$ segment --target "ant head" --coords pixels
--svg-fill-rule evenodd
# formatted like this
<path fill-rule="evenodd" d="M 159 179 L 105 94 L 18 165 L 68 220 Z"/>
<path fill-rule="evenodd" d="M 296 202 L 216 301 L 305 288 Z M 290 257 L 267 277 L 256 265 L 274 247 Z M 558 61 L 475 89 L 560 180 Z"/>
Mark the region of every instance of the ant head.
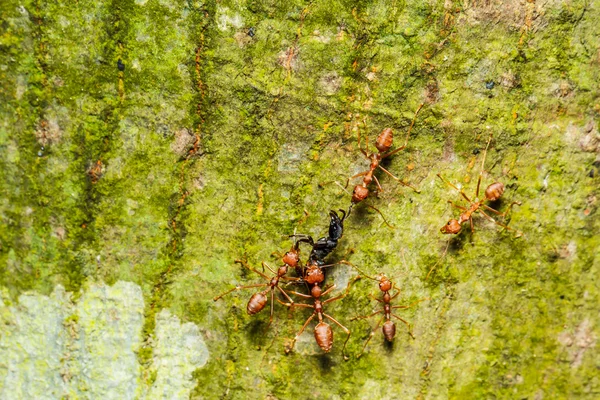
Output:
<path fill-rule="evenodd" d="M 386 292 L 392 289 L 393 285 L 393 284 L 385 274 L 381 274 L 376 277 L 379 281 L 379 287 L 381 291 Z"/>
<path fill-rule="evenodd" d="M 298 265 L 299 261 L 299 257 L 298 250 L 294 248 L 293 248 L 285 254 L 282 260 L 285 264 L 290 266 L 294 268 Z"/>
<path fill-rule="evenodd" d="M 443 226 L 440 230 L 443 234 L 456 234 L 460 232 L 461 230 L 461 226 L 457 219 L 450 219 L 447 224 Z"/>
<path fill-rule="evenodd" d="M 367 198 L 368 194 L 369 194 L 369 190 L 361 185 L 356 185 L 353 192 L 352 197 L 352 203 L 355 204 L 360 202 L 366 198 Z"/>
<path fill-rule="evenodd" d="M 505 189 L 503 184 L 499 182 L 497 182 L 488 186 L 485 191 L 485 196 L 487 200 L 491 201 L 495 201 L 499 199 L 502 195 L 504 193 L 504 189 Z"/>
<path fill-rule="evenodd" d="M 305 273 L 305 277 L 304 280 L 310 285 L 321 283 L 324 281 L 324 276 L 323 272 L 316 263 L 312 263 L 308 265 L 308 266 Z"/>
<path fill-rule="evenodd" d="M 385 128 L 380 134 L 377 138 L 375 145 L 378 150 L 380 153 L 384 153 L 388 151 L 391 147 L 393 142 L 393 130 L 390 128 Z"/>

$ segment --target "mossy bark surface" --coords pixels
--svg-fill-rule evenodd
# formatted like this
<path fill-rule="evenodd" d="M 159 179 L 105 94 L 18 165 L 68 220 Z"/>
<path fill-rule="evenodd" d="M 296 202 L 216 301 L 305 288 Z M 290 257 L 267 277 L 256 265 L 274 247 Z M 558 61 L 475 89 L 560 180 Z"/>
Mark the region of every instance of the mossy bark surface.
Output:
<path fill-rule="evenodd" d="M 493 398 L 564 399 L 600 397 L 599 355 L 600 191 L 600 4 L 596 1 L 285 1 L 68 1 L 0 0 L 0 307 L 0 352 L 41 338 L 36 334 L 11 342 L 10 332 L 18 332 L 18 308 L 47 313 L 52 332 L 80 324 L 83 332 L 94 323 L 82 321 L 91 293 L 111 293 L 124 287 L 141 297 L 122 313 L 134 324 L 127 396 L 177 398 L 382 399 Z M 351 317 L 373 313 L 381 306 L 368 295 L 380 295 L 374 281 L 360 279 L 344 299 L 327 306 L 327 311 L 352 331 L 346 362 L 340 353 L 345 334 L 334 325 L 334 348 L 328 355 L 319 351 L 309 325 L 291 354 L 285 355 L 284 343 L 294 336 L 310 313 L 302 308 L 291 311 L 276 303 L 274 323 L 268 328 L 268 310 L 250 318 L 244 309 L 252 291 L 238 291 L 214 303 L 212 297 L 234 286 L 261 283 L 261 278 L 233 262 L 245 257 L 252 266 L 280 263 L 272 253 L 288 250 L 292 232 L 322 236 L 327 232 L 329 210 L 349 207 L 350 197 L 337 184 L 369 167 L 356 142 L 359 134 L 371 140 L 386 126 L 395 129 L 395 145 L 400 146 L 417 107 L 424 102 L 406 148 L 384 162 L 385 169 L 420 189 L 420 194 L 377 172 L 384 191 L 354 207 L 339 245 L 328 261 L 347 259 L 369 274 L 387 273 L 402 291 L 394 305 L 430 298 L 400 315 L 413 324 L 414 341 L 400 322 L 394 343 L 387 346 L 378 330 L 361 358 L 356 358 L 378 319 L 350 322 Z M 484 150 L 490 133 L 493 137 L 486 159 L 482 187 L 499 180 L 507 186 L 501 202 L 492 205 L 503 212 L 515 200 L 509 226 L 524 233 L 520 238 L 479 216 L 450 242 L 438 229 L 458 213 L 446 200 L 465 205 L 458 193 L 435 176 L 438 172 L 473 196 Z M 91 398 L 89 376 L 102 376 L 102 370 L 89 374 L 58 353 L 52 355 L 69 372 L 48 378 L 45 396 Z M 327 282 L 343 287 L 357 273 L 345 265 L 329 268 Z M 11 370 L 0 361 L 0 393 L 11 399 Z M 50 373 L 38 361 L 30 374 L 20 373 L 22 386 Z M 202 336 L 209 352 L 195 359 L 180 349 L 197 348 Z M 110 357 L 111 346 L 90 349 L 91 357 Z M 168 357 L 181 368 L 166 371 L 157 361 Z M 164 388 L 186 374 L 178 395 Z M 367 205 L 377 206 L 392 228 Z M 97 295 L 109 304 L 109 294 Z"/>

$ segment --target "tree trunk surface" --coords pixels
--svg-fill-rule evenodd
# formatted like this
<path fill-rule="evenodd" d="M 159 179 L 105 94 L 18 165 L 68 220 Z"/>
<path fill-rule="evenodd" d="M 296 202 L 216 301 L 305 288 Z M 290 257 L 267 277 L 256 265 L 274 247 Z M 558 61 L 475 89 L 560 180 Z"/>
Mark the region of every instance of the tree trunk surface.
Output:
<path fill-rule="evenodd" d="M 600 398 L 599 309 L 600 221 L 598 217 L 600 173 L 600 3 L 596 1 L 323 1 L 180 1 L 174 0 L 70 1 L 0 0 L 0 399 L 217 399 L 595 399 Z M 315 317 L 287 355 L 285 349 L 313 310 L 274 303 L 274 321 L 269 327 L 270 303 L 256 316 L 246 314 L 247 300 L 262 288 L 235 291 L 215 302 L 212 298 L 238 285 L 266 283 L 263 278 L 233 261 L 243 259 L 262 272 L 261 261 L 276 268 L 294 233 L 326 236 L 330 210 L 348 209 L 350 177 L 368 169 L 369 162 L 361 152 L 368 136 L 371 153 L 378 133 L 388 126 L 395 132 L 393 149 L 400 146 L 421 103 L 407 147 L 381 163 L 400 183 L 379 169 L 375 175 L 383 188 L 356 206 L 344 224 L 344 236 L 326 262 L 349 260 L 363 272 L 344 299 L 325 305 L 325 312 L 351 330 L 345 362 L 341 351 L 347 334 L 332 321 L 334 345 L 327 355 L 314 342 Z M 436 174 L 461 187 L 472 201 L 480 175 L 482 190 L 495 181 L 506 185 L 502 200 L 489 205 L 503 212 L 517 202 L 507 219 L 485 211 L 515 229 L 507 231 L 478 212 L 456 237 L 441 234 L 440 227 L 463 212 L 447 202 L 468 207 L 467 201 Z M 382 315 L 350 321 L 382 309 L 377 282 L 366 278 L 382 273 L 392 278 L 400 292 L 391 305 L 419 304 L 393 312 L 411 324 L 414 340 L 399 319 L 394 343 L 386 343 L 377 324 Z M 326 283 L 338 285 L 332 296 L 340 295 L 358 272 L 346 264 L 326 268 Z M 305 263 L 310 249 L 303 244 L 300 256 Z M 361 357 L 357 358 L 372 331 L 373 336 Z M 303 292 L 302 285 L 282 287 Z"/>

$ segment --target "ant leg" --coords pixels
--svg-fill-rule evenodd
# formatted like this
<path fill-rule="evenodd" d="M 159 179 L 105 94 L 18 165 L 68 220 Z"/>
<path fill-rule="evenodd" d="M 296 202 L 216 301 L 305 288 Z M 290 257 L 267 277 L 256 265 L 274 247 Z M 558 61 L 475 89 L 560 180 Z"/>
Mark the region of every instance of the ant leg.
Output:
<path fill-rule="evenodd" d="M 339 264 L 343 264 L 348 265 L 352 267 L 358 271 L 361 275 L 373 280 L 378 281 L 378 280 L 372 277 L 360 270 L 357 266 L 350 262 L 346 260 L 342 260 L 337 263 Z"/>
<path fill-rule="evenodd" d="M 395 309 L 406 309 L 410 308 L 419 303 L 425 301 L 430 300 L 430 298 L 425 298 L 421 299 L 409 304 L 409 305 L 397 306 L 393 306 L 390 308 Z"/>
<path fill-rule="evenodd" d="M 426 277 L 425 280 L 428 280 L 431 274 L 437 266 L 439 263 L 445 256 L 449 247 L 450 243 L 450 238 L 447 242 L 446 248 L 445 249 L 442 255 L 438 260 L 431 268 Z"/>
<path fill-rule="evenodd" d="M 276 272 L 267 264 L 263 260 L 262 265 L 264 267 L 265 267 L 274 274 L 277 275 L 277 272 Z"/>
<path fill-rule="evenodd" d="M 303 224 L 310 215 L 310 213 L 305 209 L 302 211 L 304 212 L 304 216 L 299 221 L 297 224 L 297 226 Z"/>
<path fill-rule="evenodd" d="M 516 233 L 516 237 L 520 237 L 524 235 L 523 234 L 522 232 L 510 227 L 505 224 L 501 223 L 497 221 L 493 218 L 484 212 L 483 210 L 479 209 L 478 211 L 480 212 L 487 218 L 496 224 L 500 226 L 501 226 L 507 230 L 510 230 L 515 232 Z"/>
<path fill-rule="evenodd" d="M 347 182 L 346 187 L 347 187 L 350 180 L 363 176 L 367 175 L 369 172 L 370 171 L 365 171 L 360 173 L 359 173 L 347 179 Z"/>
<path fill-rule="evenodd" d="M 377 212 L 379 213 L 383 220 L 386 225 L 391 229 L 395 229 L 395 227 L 389 223 L 388 222 L 380 210 L 375 207 L 371 205 L 367 205 L 368 207 L 373 209 Z"/>
<path fill-rule="evenodd" d="M 333 183 L 340 187 L 342 190 L 351 195 L 351 193 L 346 189 L 348 185 L 349 181 L 349 177 L 346 184 L 346 186 L 341 186 L 343 185 L 336 181 L 328 181 L 319 183 L 318 185 L 320 188 L 324 188 L 324 186 L 329 184 Z M 306 217 L 302 219 L 304 220 Z"/>
<path fill-rule="evenodd" d="M 374 300 L 378 301 L 378 302 L 382 303 L 384 302 L 383 300 L 376 297 L 372 294 L 369 294 L 369 298 L 370 297 Z"/>
<path fill-rule="evenodd" d="M 288 307 L 293 307 L 310 308 L 314 308 L 314 306 L 309 304 L 300 303 L 296 303 L 292 302 L 293 303 L 287 303 L 283 302 L 277 298 L 275 299 L 281 304 Z"/>
<path fill-rule="evenodd" d="M 399 289 L 394 295 L 390 297 L 390 301 L 394 299 L 401 293 Z"/>
<path fill-rule="evenodd" d="M 301 239 L 297 240 L 297 243 L 307 243 L 312 246 L 314 246 L 314 241 L 312 237 L 313 236 L 302 234 L 292 234 L 294 235 L 289 235 L 290 239 L 292 237 L 296 238 L 298 237 Z"/>
<path fill-rule="evenodd" d="M 228 294 L 234 291 L 235 291 L 243 289 L 260 287 L 271 286 L 268 284 L 252 284 L 254 285 L 238 286 L 237 286 L 213 298 L 213 301 L 216 301 Z"/>
<path fill-rule="evenodd" d="M 312 299 L 312 296 L 304 294 L 294 291 L 289 291 L 290 293 L 298 296 L 303 298 Z"/>
<path fill-rule="evenodd" d="M 346 289 L 344 293 L 335 297 L 326 300 L 322 302 L 323 305 L 336 301 L 345 297 L 348 295 L 352 284 L 357 280 L 361 278 L 360 275 L 359 275 L 349 282 Z M 333 286 L 325 292 L 321 294 L 324 295 L 333 290 L 336 286 L 337 285 L 333 285 Z"/>
<path fill-rule="evenodd" d="M 238 263 L 250 270 L 260 275 L 267 280 L 269 280 L 270 282 L 271 277 L 269 277 L 265 274 L 257 270 L 251 266 L 244 260 L 235 260 L 235 263 Z"/>
<path fill-rule="evenodd" d="M 275 286 L 286 298 L 292 305 L 293 308 L 294 302 L 292 298 L 281 288 L 279 286 Z"/>
<path fill-rule="evenodd" d="M 381 186 L 379 182 L 379 181 L 375 175 L 373 175 L 373 177 L 379 190 L 379 192 L 384 192 L 384 191 Z"/>
<path fill-rule="evenodd" d="M 365 136 L 365 151 L 361 151 L 365 156 L 368 160 L 370 158 L 368 152 L 369 142 L 369 138 L 368 136 L 369 135 Z"/>
<path fill-rule="evenodd" d="M 344 358 L 344 360 L 348 360 L 349 358 L 345 353 L 346 346 L 352 332 L 335 319 L 329 315 L 325 313 L 322 315 L 329 319 L 336 324 L 347 333 L 347 337 L 344 343 L 342 350 L 342 354 Z"/>
<path fill-rule="evenodd" d="M 359 150 L 364 154 L 366 158 L 370 158 L 369 157 L 367 153 L 368 149 L 368 136 L 365 136 L 365 140 L 366 144 L 365 150 L 362 149 L 361 144 L 361 136 L 360 131 L 359 129 L 357 133 L 357 137 L 358 141 L 357 142 Z"/>
<path fill-rule="evenodd" d="M 282 279 L 288 281 L 288 283 L 295 282 L 302 280 L 302 278 L 298 277 L 281 276 L 280 279 Z"/>
<path fill-rule="evenodd" d="M 454 207 L 459 209 L 466 212 L 467 208 L 456 204 L 453 201 L 449 200 L 448 199 L 448 203 L 449 203 Z"/>
<path fill-rule="evenodd" d="M 290 353 L 293 349 L 297 340 L 301 334 L 302 334 L 306 327 L 314 318 L 316 314 L 313 313 L 306 321 L 300 330 L 296 335 L 292 341 L 291 345 L 285 349 L 286 353 Z"/>
<path fill-rule="evenodd" d="M 514 205 L 518 205 L 520 206 L 523 204 L 519 201 L 515 201 L 511 203 L 506 211 L 502 214 L 504 218 L 507 218 Z"/>
<path fill-rule="evenodd" d="M 271 302 L 270 315 L 269 322 L 267 326 L 267 330 L 271 324 L 273 320 L 274 308 L 274 291 L 272 286 L 270 291 L 271 293 Z"/>
<path fill-rule="evenodd" d="M 369 342 L 375 334 L 381 324 L 385 319 L 385 316 L 382 316 L 382 317 L 379 321 L 375 327 L 371 332 L 362 349 L 360 354 L 356 357 L 359 358 L 360 358 L 364 352 Z"/>
<path fill-rule="evenodd" d="M 383 159 L 393 155 L 397 153 L 407 147 L 406 146 L 406 145 L 396 148 L 396 149 L 381 156 L 381 159 Z"/>
<path fill-rule="evenodd" d="M 408 332 L 410 336 L 414 339 L 415 339 L 415 336 L 413 335 L 410 323 L 409 323 L 405 320 L 398 316 L 394 314 L 390 314 L 401 321 L 406 324 L 408 328 Z"/>
<path fill-rule="evenodd" d="M 415 192 L 420 193 L 420 190 L 416 188 L 411 185 L 404 182 L 392 174 L 386 169 L 380 165 L 378 165 L 378 167 L 391 177 L 397 181 L 397 182 L 406 187 L 408 187 L 414 190 Z"/>
<path fill-rule="evenodd" d="M 366 316 L 357 316 L 350 319 L 350 321 L 352 321 L 362 319 L 368 319 L 374 316 L 383 312 L 383 310 L 380 310 Z"/>
<path fill-rule="evenodd" d="M 332 285 L 325 290 L 325 291 L 321 293 L 321 296 L 328 295 L 331 291 L 336 290 L 334 289 L 338 286 L 335 284 Z"/>
<path fill-rule="evenodd" d="M 492 134 L 490 134 L 490 136 L 488 140 L 488 142 L 484 151 L 483 157 L 480 170 L 480 174 L 479 174 L 475 197 L 478 199 L 479 197 L 480 186 L 484 169 L 484 165 L 487 154 L 487 151 L 489 147 L 490 143 L 492 139 Z"/>
<path fill-rule="evenodd" d="M 333 182 L 337 185 L 345 192 L 350 195 L 352 195 L 352 193 L 351 193 L 346 189 L 348 185 L 349 180 L 348 180 L 346 185 L 345 187 L 340 184 L 339 182 L 335 181 Z"/>
<path fill-rule="evenodd" d="M 404 145 L 397 149 L 382 156 L 382 159 L 390 156 L 405 148 L 407 146 L 410 134 L 413 127 L 417 118 L 418 114 L 424 105 L 424 103 L 421 103 L 417 109 L 407 132 Z"/>
<path fill-rule="evenodd" d="M 453 188 L 459 192 L 468 202 L 472 204 L 472 202 L 466 195 L 462 189 L 460 189 L 441 176 L 442 175 L 438 173 L 437 175 L 440 179 Z"/>
<path fill-rule="evenodd" d="M 482 204 L 482 207 L 486 208 L 487 210 L 492 212 L 496 214 L 506 218 L 510 212 L 512 208 L 513 205 L 520 205 L 523 203 L 519 202 L 512 202 L 509 206 L 507 210 L 503 213 L 500 212 L 484 204 Z"/>

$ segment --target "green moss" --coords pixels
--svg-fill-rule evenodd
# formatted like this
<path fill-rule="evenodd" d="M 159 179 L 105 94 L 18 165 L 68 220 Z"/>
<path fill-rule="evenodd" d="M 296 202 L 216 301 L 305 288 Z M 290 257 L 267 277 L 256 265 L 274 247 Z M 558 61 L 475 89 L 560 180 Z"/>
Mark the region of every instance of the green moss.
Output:
<path fill-rule="evenodd" d="M 598 125 L 597 10 L 583 3 L 538 5 L 532 28 L 520 43 L 527 4 L 509 3 L 501 13 L 494 4 L 450 5 L 445 3 L 333 2 L 182 2 L 26 3 L 24 15 L 13 1 L 3 8 L 0 41 L 1 126 L 0 244 L 0 283 L 15 295 L 29 289 L 47 293 L 57 282 L 76 292 L 85 280 L 134 281 L 143 288 L 145 303 L 144 341 L 153 338 L 156 311 L 166 307 L 202 327 L 212 358 L 196 374 L 195 397 L 360 398 L 436 398 L 597 397 L 596 348 L 563 345 L 558 337 L 572 335 L 588 319 L 596 338 L 598 251 L 597 177 L 588 176 L 598 153 L 583 151 L 580 145 L 590 121 Z M 432 298 L 405 314 L 415 327 L 416 340 L 409 340 L 400 328 L 393 347 L 385 346 L 378 332 L 360 360 L 341 361 L 339 329 L 332 355 L 323 355 L 315 348 L 309 327 L 296 354 L 284 355 L 283 341 L 294 336 L 308 315 L 300 310 L 288 313 L 276 304 L 275 324 L 266 331 L 267 315 L 247 316 L 244 307 L 252 291 L 240 291 L 214 303 L 211 298 L 237 284 L 261 283 L 261 278 L 240 268 L 233 260 L 246 256 L 252 265 L 280 262 L 270 253 L 290 247 L 287 236 L 297 230 L 320 238 L 326 231 L 329 209 L 347 208 L 350 197 L 335 184 L 369 167 L 356 145 L 357 129 L 372 140 L 383 127 L 393 127 L 399 145 L 418 105 L 425 101 L 405 150 L 391 157 L 385 168 L 422 190 L 417 194 L 379 173 L 384 192 L 367 202 L 377 207 L 396 229 L 387 228 L 379 215 L 362 203 L 354 208 L 333 262 L 354 248 L 350 260 L 373 274 L 383 271 L 394 277 L 402 291 L 398 305 L 425 297 Z M 452 240 L 448 252 L 428 281 L 424 279 L 447 245 L 438 228 L 457 213 L 445 201 L 461 202 L 458 194 L 436 177 L 437 172 L 474 193 L 483 149 L 491 132 L 494 137 L 486 160 L 483 186 L 499 179 L 507 187 L 500 210 L 518 199 L 510 224 L 525 233 L 521 240 L 478 217 L 474 235 L 466 231 Z M 363 279 L 341 303 L 331 303 L 331 313 L 353 331 L 348 350 L 357 355 L 376 321 L 349 322 L 351 316 L 368 314 L 378 306 L 365 295 L 378 292 L 372 282 Z M 200 135 L 198 152 L 190 158 L 175 145 L 186 135 Z M 146 381 L 153 383 L 150 345 L 138 352 Z M 46 119 L 58 137 L 48 141 L 40 158 L 40 122 Z M 89 173 L 99 159 L 103 166 L 96 180 Z M 289 71 L 285 67 L 290 46 L 295 48 Z M 574 350 L 581 351 L 581 364 L 574 366 Z M 119 73 L 118 58 L 126 67 Z"/>

